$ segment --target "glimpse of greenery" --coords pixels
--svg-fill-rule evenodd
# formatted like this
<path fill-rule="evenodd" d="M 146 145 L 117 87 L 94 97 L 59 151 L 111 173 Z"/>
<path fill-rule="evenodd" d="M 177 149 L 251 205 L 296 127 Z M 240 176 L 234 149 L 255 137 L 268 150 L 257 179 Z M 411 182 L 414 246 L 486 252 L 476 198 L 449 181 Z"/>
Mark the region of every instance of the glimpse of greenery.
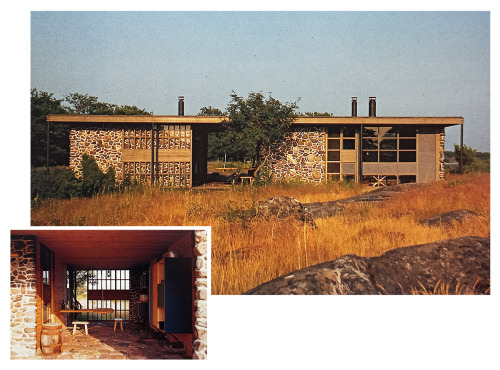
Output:
<path fill-rule="evenodd" d="M 86 94 L 73 93 L 65 96 L 65 101 L 71 105 L 67 108 L 68 114 L 106 115 L 151 115 L 152 113 L 134 106 L 123 105 L 121 106 L 104 102 L 100 102 L 97 97 Z"/>
<path fill-rule="evenodd" d="M 112 166 L 109 167 L 107 172 L 103 173 L 100 169 L 96 161 L 93 157 L 84 154 L 82 157 L 82 187 L 81 194 L 85 197 L 90 197 L 97 194 L 110 192 L 115 189 L 115 172 Z"/>
<path fill-rule="evenodd" d="M 81 181 L 76 179 L 73 172 L 67 167 L 54 167 L 49 170 L 45 168 L 32 168 L 31 173 L 31 199 L 37 201 L 48 199 L 68 199 L 79 196 L 81 193 Z"/>
<path fill-rule="evenodd" d="M 134 106 L 124 105 L 120 106 L 99 101 L 97 97 L 92 96 L 85 94 L 74 93 L 66 96 L 62 99 L 56 99 L 52 93 L 43 92 L 33 88 L 31 91 L 31 167 L 47 166 L 47 130 L 50 126 L 49 145 L 49 166 L 69 166 L 69 125 L 60 123 L 48 125 L 46 119 L 47 115 L 52 114 L 90 114 L 94 115 L 98 114 L 109 115 L 151 115 L 152 113 Z M 63 105 L 65 103 L 70 105 Z"/>
<path fill-rule="evenodd" d="M 41 92 L 36 89 L 31 89 L 31 165 L 34 167 L 47 166 L 47 132 L 48 126 L 46 120 L 47 114 L 64 114 L 68 113 L 65 107 L 62 106 L 62 100 L 54 98 L 53 94 L 45 92 Z M 67 166 L 69 163 L 69 126 L 64 124 L 50 125 L 49 154 L 50 152 L 49 162 L 49 166 Z"/>
<path fill-rule="evenodd" d="M 455 144 L 455 159 L 460 165 L 460 161 L 462 157 L 463 169 L 464 173 L 477 172 L 490 172 L 490 162 L 489 153 L 479 153 L 474 149 L 465 145 L 463 147 L 462 154 L 459 145 Z M 457 167 L 456 171 L 459 171 L 459 167 Z"/>
<path fill-rule="evenodd" d="M 295 112 L 298 107 L 296 103 L 282 103 L 270 95 L 267 99 L 260 93 L 251 92 L 245 100 L 233 92 L 230 102 L 226 111 L 211 107 L 205 107 L 201 109 L 199 115 L 210 116 L 225 116 L 229 117 L 224 122 L 222 131 L 209 134 L 208 143 L 208 161 L 225 160 L 231 161 L 252 162 L 252 166 L 256 167 L 265 162 L 270 152 L 271 145 L 281 139 L 289 131 L 293 119 L 297 116 Z"/>

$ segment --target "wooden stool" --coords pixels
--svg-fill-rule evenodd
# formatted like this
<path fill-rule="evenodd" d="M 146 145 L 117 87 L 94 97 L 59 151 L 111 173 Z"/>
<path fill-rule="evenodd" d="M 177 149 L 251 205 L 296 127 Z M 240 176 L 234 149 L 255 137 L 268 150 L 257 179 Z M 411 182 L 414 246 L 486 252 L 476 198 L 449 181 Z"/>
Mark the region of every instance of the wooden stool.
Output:
<path fill-rule="evenodd" d="M 114 321 L 114 327 L 113 331 L 115 332 L 116 330 L 117 322 L 121 323 L 120 324 L 120 328 L 123 333 L 123 319 L 119 318 L 115 318 Z"/>
<path fill-rule="evenodd" d="M 73 335 L 74 335 L 76 331 L 77 327 L 77 325 L 85 325 L 85 334 L 88 335 L 88 329 L 87 325 L 90 323 L 86 321 L 73 321 L 72 324 L 74 325 L 73 330 L 72 336 Z"/>
<path fill-rule="evenodd" d="M 245 180 L 248 180 L 249 184 L 252 185 L 254 181 L 254 177 L 252 176 L 240 176 L 241 184 L 242 185 L 244 184 Z"/>

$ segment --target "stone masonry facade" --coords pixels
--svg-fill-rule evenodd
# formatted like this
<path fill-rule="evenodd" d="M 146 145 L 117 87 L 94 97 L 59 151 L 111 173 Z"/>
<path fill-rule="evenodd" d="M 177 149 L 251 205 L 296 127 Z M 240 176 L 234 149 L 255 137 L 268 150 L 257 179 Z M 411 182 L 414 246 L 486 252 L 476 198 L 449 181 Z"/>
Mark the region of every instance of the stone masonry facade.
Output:
<path fill-rule="evenodd" d="M 196 258 L 195 267 L 195 299 L 194 303 L 195 307 L 195 312 L 193 350 L 193 359 L 207 359 L 207 291 L 208 249 L 207 232 L 203 230 L 199 230 L 194 232 L 195 241 L 194 252 Z"/>
<path fill-rule="evenodd" d="M 111 127 L 105 130 L 98 127 L 90 127 L 86 126 L 85 128 L 70 129 L 70 159 L 69 163 L 70 167 L 75 173 L 77 177 L 82 176 L 82 155 L 89 155 L 95 158 L 99 167 L 103 172 L 107 172 L 110 166 L 114 168 L 117 180 L 123 178 L 121 163 L 122 143 L 122 130 L 117 127 Z"/>
<path fill-rule="evenodd" d="M 296 179 L 309 182 L 318 183 L 325 181 L 326 177 L 326 130 L 322 127 L 307 127 L 296 130 L 285 137 L 285 141 L 277 147 L 272 148 L 271 160 L 273 176 L 273 179 L 279 181 L 288 181 Z"/>
<path fill-rule="evenodd" d="M 439 154 L 439 178 L 440 180 L 444 180 L 445 168 L 444 169 L 445 153 L 445 132 L 444 128 L 443 128 L 440 133 Z"/>
<path fill-rule="evenodd" d="M 34 237 L 24 236 L 12 236 L 11 241 L 11 270 L 10 293 L 10 344 L 11 358 L 30 356 L 34 356 L 36 352 L 36 321 L 37 317 L 36 294 L 36 269 L 35 265 L 36 255 L 36 246 Z"/>

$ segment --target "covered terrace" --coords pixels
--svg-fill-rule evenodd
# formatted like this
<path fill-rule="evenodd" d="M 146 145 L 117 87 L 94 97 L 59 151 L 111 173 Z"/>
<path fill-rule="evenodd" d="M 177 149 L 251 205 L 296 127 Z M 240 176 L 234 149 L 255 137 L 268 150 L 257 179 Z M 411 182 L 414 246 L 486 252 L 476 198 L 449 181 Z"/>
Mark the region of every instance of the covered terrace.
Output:
<path fill-rule="evenodd" d="M 43 356 L 70 358 L 107 358 L 136 358 L 141 351 L 141 358 L 168 358 L 173 354 L 194 358 L 206 358 L 207 232 L 203 230 L 189 230 L 155 229 L 147 230 L 73 229 L 36 229 L 11 231 L 11 358 L 39 358 Z M 43 328 L 50 323 L 62 327 L 62 353 L 47 348 Z M 88 322 L 88 335 L 82 330 L 72 335 L 74 321 Z M 158 349 L 149 357 L 143 349 L 148 345 Z M 114 332 L 115 320 L 123 325 L 123 333 L 119 327 Z"/>

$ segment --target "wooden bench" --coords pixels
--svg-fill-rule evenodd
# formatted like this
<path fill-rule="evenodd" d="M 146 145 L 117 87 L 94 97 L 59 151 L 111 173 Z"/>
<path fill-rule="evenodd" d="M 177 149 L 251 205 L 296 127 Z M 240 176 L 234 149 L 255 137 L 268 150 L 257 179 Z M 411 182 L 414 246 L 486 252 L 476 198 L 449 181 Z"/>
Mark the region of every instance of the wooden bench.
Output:
<path fill-rule="evenodd" d="M 118 322 L 120 323 L 120 328 L 123 333 L 123 319 L 119 318 L 115 318 L 114 321 L 114 327 L 113 331 L 115 332 L 116 331 L 116 327 Z"/>
<path fill-rule="evenodd" d="M 75 326 L 73 326 L 73 331 L 72 335 L 74 335 L 76 331 L 77 327 L 77 325 L 84 325 L 85 327 L 85 334 L 88 335 L 88 329 L 87 325 L 90 323 L 87 321 L 74 321 L 71 323 Z"/>

